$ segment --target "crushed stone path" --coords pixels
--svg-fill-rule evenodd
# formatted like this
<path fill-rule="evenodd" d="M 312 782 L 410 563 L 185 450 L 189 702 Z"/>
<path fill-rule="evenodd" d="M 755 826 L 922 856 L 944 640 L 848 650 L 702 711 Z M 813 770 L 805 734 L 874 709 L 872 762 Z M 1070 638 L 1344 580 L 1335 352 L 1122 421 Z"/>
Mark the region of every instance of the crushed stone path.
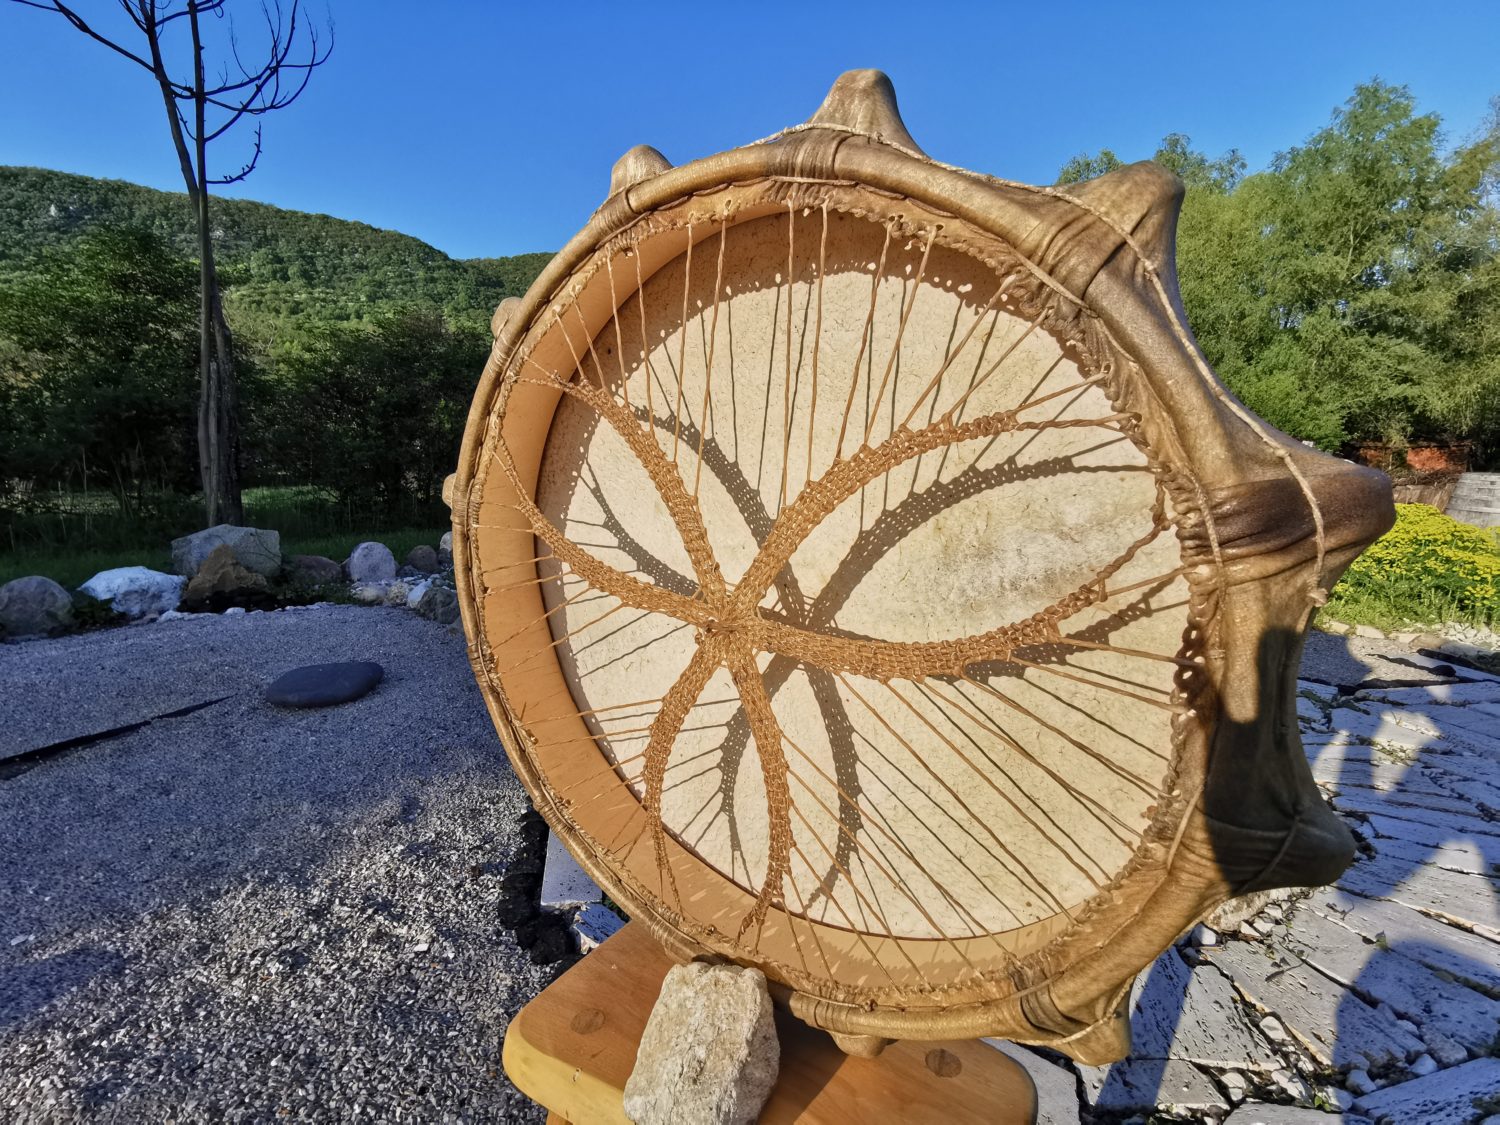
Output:
<path fill-rule="evenodd" d="M 0 693 L 8 711 L 0 755 L 0 1116 L 5 1122 L 396 1121 L 541 1121 L 543 1114 L 510 1086 L 499 1064 L 507 1021 L 552 977 L 520 951 L 497 917 L 501 876 L 520 843 L 516 826 L 529 801 L 507 764 L 467 663 L 461 635 L 398 609 L 324 608 L 189 619 L 0 648 Z M 263 685 L 295 665 L 335 659 L 373 659 L 385 666 L 386 679 L 370 696 L 327 710 L 289 711 L 263 702 Z"/>

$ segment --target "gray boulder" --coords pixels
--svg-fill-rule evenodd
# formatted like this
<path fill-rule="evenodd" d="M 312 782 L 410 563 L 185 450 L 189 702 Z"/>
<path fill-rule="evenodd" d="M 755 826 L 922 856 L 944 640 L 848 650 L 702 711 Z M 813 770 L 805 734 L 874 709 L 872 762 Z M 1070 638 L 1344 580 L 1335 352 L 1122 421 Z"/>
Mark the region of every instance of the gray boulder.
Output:
<path fill-rule="evenodd" d="M 45 635 L 72 625 L 72 600 L 67 590 L 54 581 L 43 576 L 28 576 L 13 580 L 0 587 L 0 629 L 5 635 L 13 637 Z"/>
<path fill-rule="evenodd" d="M 440 540 L 438 551 L 438 558 L 440 567 L 445 568 L 452 566 L 452 534 L 451 531 L 444 533 Z"/>
<path fill-rule="evenodd" d="M 446 625 L 454 623 L 459 619 L 460 613 L 457 596 L 454 590 L 432 582 L 426 589 L 413 607 L 419 615 Z"/>
<path fill-rule="evenodd" d="M 288 567 L 292 581 L 302 585 L 321 585 L 340 581 L 342 577 L 342 567 L 338 562 L 322 556 L 306 555 L 293 555 L 289 561 Z"/>
<path fill-rule="evenodd" d="M 177 608 L 187 579 L 180 575 L 165 574 L 142 566 L 109 569 L 97 574 L 79 587 L 82 592 L 102 602 L 108 602 L 115 611 L 135 620 L 157 616 Z"/>
<path fill-rule="evenodd" d="M 427 545 L 420 545 L 413 548 L 408 554 L 405 561 L 407 566 L 423 574 L 431 574 L 436 572 L 439 568 L 438 552 L 432 547 Z"/>
<path fill-rule="evenodd" d="M 279 535 L 276 531 L 223 524 L 174 540 L 171 547 L 174 572 L 189 577 L 194 576 L 211 553 L 219 546 L 229 547 L 240 566 L 269 578 L 277 576 L 282 564 Z"/>
<path fill-rule="evenodd" d="M 390 582 L 396 578 L 397 566 L 393 554 L 384 544 L 372 541 L 362 543 L 356 546 L 345 564 L 345 570 L 350 581 L 359 584 Z"/>

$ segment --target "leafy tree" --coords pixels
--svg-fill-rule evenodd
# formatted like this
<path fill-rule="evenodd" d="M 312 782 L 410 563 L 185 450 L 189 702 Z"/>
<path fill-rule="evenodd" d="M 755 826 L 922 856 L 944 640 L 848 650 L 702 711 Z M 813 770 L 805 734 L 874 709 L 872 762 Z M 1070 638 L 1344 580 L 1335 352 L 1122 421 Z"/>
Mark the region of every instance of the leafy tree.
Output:
<path fill-rule="evenodd" d="M 35 270 L 0 288 L 0 480 L 30 492 L 70 482 L 110 490 L 125 511 L 138 511 L 151 491 L 192 486 L 192 434 L 189 421 L 195 386 L 197 269 L 150 233 L 128 230 L 97 230 L 44 257 Z"/>
<path fill-rule="evenodd" d="M 1124 162 L 1110 149 L 1104 148 L 1097 155 L 1080 154 L 1073 157 L 1060 169 L 1057 180 L 1059 184 L 1077 183 L 1096 178 L 1124 166 Z"/>
<path fill-rule="evenodd" d="M 1277 427 L 1329 450 L 1360 441 L 1473 438 L 1491 455 L 1500 451 L 1500 232 L 1495 189 L 1500 167 L 1500 129 L 1494 119 L 1479 137 L 1444 154 L 1437 116 L 1419 114 L 1407 89 L 1375 81 L 1360 86 L 1324 129 L 1276 158 L 1269 169 L 1247 177 L 1237 151 L 1210 161 L 1178 134 L 1165 138 L 1153 159 L 1178 173 L 1188 187 L 1178 238 L 1179 275 L 1189 319 L 1208 358 L 1236 393 Z M 1116 158 L 1106 151 L 1096 158 L 1074 158 L 1063 172 L 1106 166 Z"/>
<path fill-rule="evenodd" d="M 383 513 L 420 511 L 439 502 L 440 483 L 453 467 L 477 376 L 491 344 L 487 328 L 451 321 L 431 309 L 410 308 L 382 313 L 365 324 L 323 325 L 280 347 L 261 386 L 253 454 L 262 457 L 291 483 L 309 483 L 333 490 L 344 504 Z"/>

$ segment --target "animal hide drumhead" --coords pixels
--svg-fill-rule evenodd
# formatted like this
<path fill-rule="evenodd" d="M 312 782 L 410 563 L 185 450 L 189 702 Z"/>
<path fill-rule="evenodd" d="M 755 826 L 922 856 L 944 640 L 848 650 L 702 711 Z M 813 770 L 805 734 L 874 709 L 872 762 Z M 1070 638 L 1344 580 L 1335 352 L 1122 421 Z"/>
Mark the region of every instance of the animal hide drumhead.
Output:
<path fill-rule="evenodd" d="M 473 665 L 513 764 L 550 825 L 610 896 L 680 956 L 717 955 L 762 968 L 802 1019 L 845 1036 L 921 1038 L 992 1035 L 1051 1044 L 1089 1062 L 1118 1057 L 1129 1042 L 1119 1013 L 1133 974 L 1227 893 L 1324 877 L 1347 859 L 1348 835 L 1318 799 L 1294 734 L 1295 660 L 1312 605 L 1385 518 L 1372 480 L 1275 434 L 1223 393 L 1186 334 L 1172 281 L 1146 252 L 1168 255 L 1176 198 L 1156 173 L 1128 169 L 1072 195 L 982 179 L 932 163 L 909 144 L 882 76 L 848 75 L 807 127 L 675 170 L 650 149 L 626 154 L 607 202 L 521 300 L 496 311 L 496 345 L 475 399 L 452 492 L 456 575 Z"/>

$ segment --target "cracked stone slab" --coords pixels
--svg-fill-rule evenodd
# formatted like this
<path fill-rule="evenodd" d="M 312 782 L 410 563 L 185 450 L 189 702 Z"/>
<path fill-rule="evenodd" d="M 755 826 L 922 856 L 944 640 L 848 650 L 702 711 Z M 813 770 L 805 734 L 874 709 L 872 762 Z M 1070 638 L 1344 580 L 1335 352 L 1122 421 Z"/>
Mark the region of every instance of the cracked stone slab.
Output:
<path fill-rule="evenodd" d="M 1299 913 L 1295 930 L 1285 942 L 1306 962 L 1361 996 L 1390 1007 L 1401 1017 L 1418 1025 L 1425 1042 L 1435 1033 L 1460 1044 L 1477 1054 L 1489 1049 L 1500 1033 L 1500 1003 L 1456 982 L 1445 980 L 1417 961 L 1403 955 L 1398 948 L 1387 949 L 1359 940 L 1350 941 L 1352 932 L 1312 911 Z"/>
<path fill-rule="evenodd" d="M 1335 807 L 1342 811 L 1345 806 L 1361 812 L 1380 812 L 1389 810 L 1392 815 L 1403 816 L 1409 819 L 1430 819 L 1420 814 L 1428 812 L 1444 813 L 1463 818 L 1471 817 L 1476 810 L 1472 801 L 1445 795 L 1440 795 L 1401 788 L 1386 791 L 1354 785 L 1342 788 L 1334 800 Z M 1500 824 L 1493 824 L 1494 829 L 1500 832 Z"/>
<path fill-rule="evenodd" d="M 1480 1112 L 1475 1105 L 1476 1100 L 1495 1097 L 1500 1090 L 1500 1057 L 1484 1057 L 1411 1081 L 1385 1088 L 1359 1098 L 1353 1105 L 1354 1112 L 1366 1115 L 1379 1125 L 1410 1125 L 1419 1121 L 1424 1125 L 1464 1125 L 1479 1118 Z"/>
<path fill-rule="evenodd" d="M 1326 734 L 1313 733 L 1303 737 L 1304 746 L 1325 744 L 1340 745 L 1355 743 L 1376 743 L 1396 747 L 1414 753 L 1438 743 L 1441 737 L 1439 733 L 1413 730 L 1410 726 L 1372 715 L 1341 707 L 1334 710 L 1330 719 L 1330 731 Z"/>
<path fill-rule="evenodd" d="M 1500 704 L 1500 681 L 1472 681 L 1457 683 L 1436 683 L 1420 687 L 1384 688 L 1358 693 L 1355 698 L 1421 708 L 1437 704 L 1463 705 L 1482 704 Z"/>
<path fill-rule="evenodd" d="M 1368 939 L 1383 938 L 1388 945 L 1434 969 L 1500 995 L 1500 945 L 1427 916 L 1400 904 L 1367 898 L 1330 888 L 1318 888 L 1307 901 L 1308 906 L 1326 918 Z"/>
<path fill-rule="evenodd" d="M 1314 779 L 1337 792 L 1353 790 L 1353 796 L 1360 796 L 1359 790 L 1373 791 L 1365 795 L 1371 799 L 1430 808 L 1440 811 L 1451 811 L 1452 792 L 1417 766 L 1377 762 L 1372 763 L 1348 762 L 1329 763 L 1320 759 L 1312 768 Z M 1462 811 L 1466 813 L 1473 808 L 1471 804 L 1462 806 Z"/>
<path fill-rule="evenodd" d="M 1031 1078 L 1037 1094 L 1038 1110 L 1035 1125 L 1079 1125 L 1080 1117 L 1078 1088 L 1075 1075 L 1065 1067 L 1051 1062 L 1026 1047 L 1003 1040 L 986 1038 L 984 1042 L 1002 1052 L 1023 1067 Z"/>
<path fill-rule="evenodd" d="M 1413 866 L 1429 863 L 1446 870 L 1474 875 L 1487 876 L 1500 866 L 1500 837 L 1477 836 L 1437 846 L 1425 845 L 1398 838 L 1393 839 L 1377 834 L 1372 837 L 1371 843 L 1379 854 Z"/>
<path fill-rule="evenodd" d="M 1097 1109 L 1121 1112 L 1140 1111 L 1161 1111 L 1171 1113 L 1191 1113 L 1196 1111 L 1228 1109 L 1229 1103 L 1209 1076 L 1189 1063 L 1175 1060 L 1140 1060 L 1132 1058 L 1118 1062 L 1107 1068 L 1079 1068 L 1093 1073 L 1084 1075 L 1085 1100 Z"/>
<path fill-rule="evenodd" d="M 1245 1102 L 1223 1120 L 1222 1125 L 1363 1125 L 1370 1119 L 1352 1115 L 1342 1115 L 1311 1108 L 1280 1105 L 1272 1103 Z"/>
<path fill-rule="evenodd" d="M 1389 857 L 1378 856 L 1358 861 L 1339 878 L 1337 886 L 1368 897 L 1388 899 L 1445 918 L 1496 941 L 1500 941 L 1500 887 L 1495 879 L 1452 872 L 1433 866 L 1412 867 Z"/>
<path fill-rule="evenodd" d="M 1137 975 L 1131 999 L 1132 1060 L 1171 1059 L 1219 1068 L 1249 1069 L 1269 1072 L 1284 1065 L 1283 1060 L 1244 1015 L 1227 978 L 1212 966 L 1189 967 L 1173 948 L 1162 954 L 1147 972 Z M 1080 1067 L 1080 1072 L 1099 1068 Z"/>
<path fill-rule="evenodd" d="M 1294 958 L 1274 962 L 1260 947 L 1242 942 L 1235 942 L 1203 951 L 1206 957 L 1231 977 L 1237 987 L 1260 1008 L 1275 1014 L 1320 1063 L 1341 1069 L 1379 1067 L 1404 1063 L 1425 1051 L 1423 1042 L 1399 1025 L 1394 1015 L 1374 1008 Z"/>
<path fill-rule="evenodd" d="M 1476 753 L 1460 748 L 1454 748 L 1445 753 L 1426 756 L 1423 760 L 1424 766 L 1451 778 L 1479 781 L 1493 787 L 1500 786 L 1500 757 L 1494 754 Z"/>
<path fill-rule="evenodd" d="M 1413 804 L 1393 801 L 1382 795 L 1377 796 L 1368 791 L 1353 790 L 1336 798 L 1335 805 L 1340 810 L 1371 816 L 1379 816 L 1415 822 L 1446 832 L 1446 839 L 1465 838 L 1473 834 L 1500 836 L 1500 821 L 1488 820 L 1475 808 L 1468 812 L 1432 809 Z"/>

